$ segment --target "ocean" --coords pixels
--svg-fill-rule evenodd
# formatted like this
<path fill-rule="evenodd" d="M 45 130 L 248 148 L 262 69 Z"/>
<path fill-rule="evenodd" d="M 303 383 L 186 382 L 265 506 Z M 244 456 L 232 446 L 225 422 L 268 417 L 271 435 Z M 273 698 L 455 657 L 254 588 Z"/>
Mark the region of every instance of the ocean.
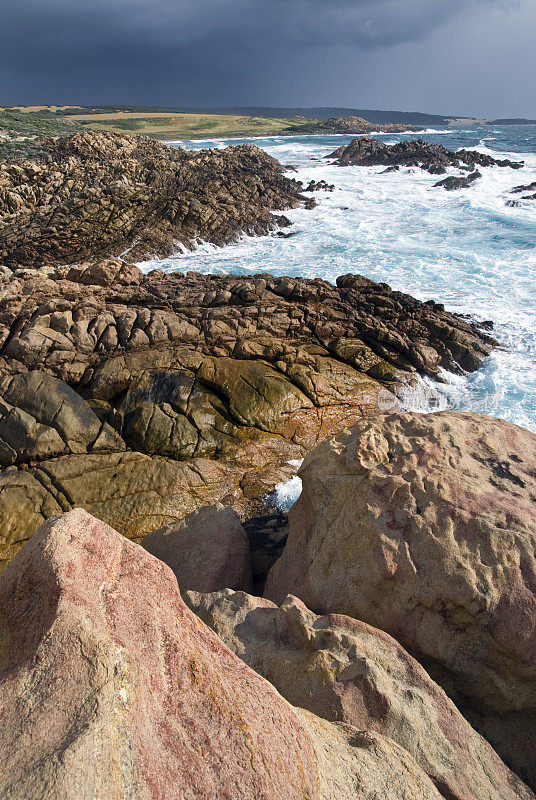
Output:
<path fill-rule="evenodd" d="M 506 201 L 519 198 L 509 193 L 512 187 L 536 181 L 536 126 L 491 126 L 472 128 L 430 129 L 420 134 L 375 134 L 389 145 L 406 138 L 421 138 L 455 150 L 462 147 L 525 162 L 523 169 L 480 168 L 483 177 L 466 189 L 450 192 L 432 186 L 439 178 L 417 168 L 382 175 L 382 167 L 337 167 L 328 163 L 323 157 L 355 137 L 343 135 L 184 141 L 172 143 L 192 149 L 253 142 L 283 163 L 298 168 L 292 175 L 303 182 L 324 180 L 336 186 L 333 192 L 316 192 L 317 207 L 313 210 L 298 209 L 284 212 L 293 223 L 291 238 L 280 238 L 273 234 L 256 238 L 246 237 L 221 249 L 199 241 L 197 249 L 139 265 L 145 270 L 157 266 L 166 271 L 247 274 L 266 271 L 277 275 L 320 277 L 333 282 L 338 275 L 354 271 L 423 300 L 434 299 L 451 311 L 494 322 L 494 334 L 501 344 L 478 372 L 463 377 L 448 375 L 446 385 L 424 380 L 420 389 L 404 399 L 406 408 L 422 412 L 446 408 L 490 414 L 536 431 L 536 200 L 509 207 Z"/>

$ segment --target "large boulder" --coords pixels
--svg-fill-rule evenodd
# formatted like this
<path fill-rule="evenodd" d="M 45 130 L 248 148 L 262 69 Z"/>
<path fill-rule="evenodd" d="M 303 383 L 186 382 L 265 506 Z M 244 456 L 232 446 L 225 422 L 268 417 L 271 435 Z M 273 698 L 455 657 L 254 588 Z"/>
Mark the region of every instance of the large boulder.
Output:
<path fill-rule="evenodd" d="M 216 631 L 225 644 L 250 666 L 270 681 L 288 701 L 331 721 L 342 721 L 363 730 L 372 730 L 390 737 L 411 754 L 447 800 L 502 800 L 524 798 L 534 800 L 534 795 L 522 781 L 507 768 L 484 738 L 475 732 L 449 699 L 419 664 L 389 635 L 360 621 L 341 615 L 316 616 L 297 599 L 289 595 L 279 607 L 268 600 L 228 590 L 207 594 L 187 592 L 184 599 L 195 613 Z"/>
<path fill-rule="evenodd" d="M 265 595 L 279 604 L 289 592 L 299 597 L 314 611 L 345 613 L 387 631 L 422 662 L 507 763 L 532 787 L 536 786 L 536 435 L 509 423 L 478 414 L 442 413 L 427 415 L 397 413 L 362 421 L 309 453 L 299 473 L 303 481 L 303 494 L 290 512 L 290 532 L 285 550 L 268 575 Z"/>
<path fill-rule="evenodd" d="M 231 508 L 218 503 L 211 506 L 206 506 L 180 520 L 148 534 L 142 541 L 142 546 L 150 553 L 171 567 L 182 590 L 194 590 L 202 592 L 211 592 L 226 588 L 250 591 L 252 587 L 252 570 L 248 536 L 241 524 L 238 514 Z"/>
<path fill-rule="evenodd" d="M 384 798 L 388 800 L 440 800 L 440 794 L 410 755 L 389 738 L 342 724 L 335 725 L 289 705 L 270 685 L 233 654 L 182 602 L 175 577 L 167 566 L 84 511 L 77 509 L 43 526 L 0 576 L 0 749 L 2 756 L 0 795 L 4 800 L 125 800 L 193 800 L 228 797 L 237 800 L 339 800 Z"/>
<path fill-rule="evenodd" d="M 110 425 L 102 421 L 83 399 L 72 388 L 48 373 L 36 369 L 24 373 L 6 377 L 0 381 L 0 466 L 5 467 L 15 463 L 23 463 L 42 460 L 61 455 L 125 450 L 125 443 Z"/>

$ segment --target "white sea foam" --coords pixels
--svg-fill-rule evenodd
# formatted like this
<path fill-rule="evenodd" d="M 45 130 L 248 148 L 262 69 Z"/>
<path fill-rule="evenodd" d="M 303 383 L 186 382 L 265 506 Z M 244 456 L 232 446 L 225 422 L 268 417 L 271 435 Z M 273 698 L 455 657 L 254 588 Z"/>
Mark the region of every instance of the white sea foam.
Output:
<path fill-rule="evenodd" d="M 450 376 L 448 384 L 434 386 L 447 407 L 491 413 L 536 430 L 536 205 L 530 201 L 511 208 L 505 203 L 520 196 L 510 194 L 511 187 L 532 182 L 536 171 L 536 153 L 518 153 L 508 146 L 507 133 L 501 133 L 502 152 L 489 148 L 493 140 L 473 130 L 449 129 L 440 134 L 455 135 L 451 148 L 463 147 L 526 163 L 522 169 L 478 168 L 483 176 L 468 188 L 453 193 L 432 187 L 438 178 L 418 169 L 402 169 L 382 176 L 382 167 L 338 167 L 323 159 L 347 137 L 296 137 L 258 138 L 256 142 L 284 164 L 295 164 L 299 171 L 291 175 L 304 182 L 325 180 L 336 185 L 335 191 L 314 193 L 319 206 L 312 211 L 296 209 L 285 212 L 294 224 L 295 237 L 284 239 L 271 235 L 255 238 L 244 236 L 239 241 L 219 250 L 202 244 L 194 251 L 144 263 L 144 270 L 157 266 L 167 271 L 195 269 L 206 273 L 241 273 L 268 272 L 334 280 L 344 272 L 357 272 L 423 299 L 443 302 L 448 310 L 495 322 L 494 334 L 506 349 L 495 351 L 480 371 L 461 378 Z"/>
<path fill-rule="evenodd" d="M 288 480 L 276 484 L 274 490 L 271 495 L 267 498 L 269 502 L 282 510 L 288 510 L 296 501 L 300 495 L 302 490 L 302 482 L 297 474 Z M 290 465 L 297 471 L 303 462 L 303 459 L 293 459 L 287 462 Z"/>

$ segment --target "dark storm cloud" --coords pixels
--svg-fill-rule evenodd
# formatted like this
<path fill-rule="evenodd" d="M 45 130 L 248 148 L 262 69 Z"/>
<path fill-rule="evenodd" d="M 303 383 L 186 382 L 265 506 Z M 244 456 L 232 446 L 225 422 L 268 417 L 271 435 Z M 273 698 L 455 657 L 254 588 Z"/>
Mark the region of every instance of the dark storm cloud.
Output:
<path fill-rule="evenodd" d="M 2 83 L 0 102 L 45 102 L 64 101 L 163 104 L 265 104 L 271 78 L 286 85 L 280 103 L 300 105 L 300 98 L 291 94 L 294 83 L 297 91 L 314 63 L 320 81 L 323 58 L 332 70 L 339 52 L 350 48 L 359 62 L 359 54 L 383 51 L 422 41 L 445 26 L 459 19 L 460 25 L 476 24 L 479 18 L 500 7 L 515 9 L 524 5 L 523 0 L 319 0 L 87 0 L 2 0 L 0 11 L 0 76 Z M 360 98 L 348 96 L 347 105 L 356 104 Z M 329 104 L 329 97 L 318 98 L 318 102 Z"/>
<path fill-rule="evenodd" d="M 290 44 L 353 44 L 374 48 L 419 39 L 448 20 L 471 9 L 485 9 L 501 4 L 501 0 L 366 0 L 229 0 L 95 0 L 86 3 L 79 0 L 3 0 L 1 9 L 0 58 L 4 65 L 16 63 L 31 70 L 38 54 L 54 60 L 70 52 L 85 60 L 105 51 L 111 60 L 126 47 L 145 45 L 144 49 L 178 47 L 192 43 L 208 41 L 230 51 L 237 46 L 277 48 Z"/>

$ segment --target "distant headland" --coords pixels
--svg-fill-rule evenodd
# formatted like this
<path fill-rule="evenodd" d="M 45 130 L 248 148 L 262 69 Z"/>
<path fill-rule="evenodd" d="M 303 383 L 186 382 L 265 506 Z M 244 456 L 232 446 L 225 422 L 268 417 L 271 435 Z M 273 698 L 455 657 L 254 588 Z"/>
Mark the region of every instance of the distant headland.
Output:
<path fill-rule="evenodd" d="M 22 105 L 0 107 L 0 151 L 7 140 L 13 141 L 45 134 L 59 135 L 72 131 L 73 127 L 104 131 L 133 132 L 164 140 L 258 137 L 280 135 L 349 134 L 365 134 L 379 131 L 396 133 L 421 131 L 430 127 L 505 124 L 536 124 L 536 120 L 524 119 L 505 119 L 489 120 L 470 117 L 429 114 L 420 112 L 390 111 L 333 107 L 302 108 L 246 107 L 201 108 L 112 105 Z"/>

